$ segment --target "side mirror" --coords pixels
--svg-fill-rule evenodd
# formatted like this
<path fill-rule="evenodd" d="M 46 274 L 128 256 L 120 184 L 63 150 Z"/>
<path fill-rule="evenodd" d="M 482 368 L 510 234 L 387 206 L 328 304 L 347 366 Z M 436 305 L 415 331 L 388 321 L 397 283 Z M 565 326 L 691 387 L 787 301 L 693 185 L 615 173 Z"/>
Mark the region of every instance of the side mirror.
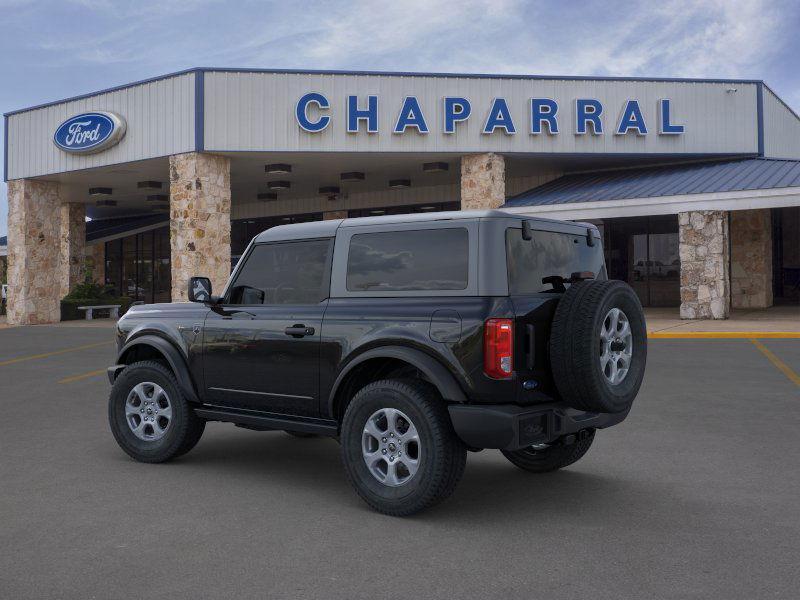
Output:
<path fill-rule="evenodd" d="M 188 286 L 188 297 L 190 302 L 211 302 L 212 285 L 210 279 L 206 277 L 191 277 Z"/>

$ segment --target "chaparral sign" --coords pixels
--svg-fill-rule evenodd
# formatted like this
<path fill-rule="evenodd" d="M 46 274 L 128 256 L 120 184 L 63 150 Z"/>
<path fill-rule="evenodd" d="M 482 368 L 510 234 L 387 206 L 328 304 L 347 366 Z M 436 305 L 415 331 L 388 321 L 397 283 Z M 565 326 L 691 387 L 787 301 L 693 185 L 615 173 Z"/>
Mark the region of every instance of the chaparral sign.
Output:
<path fill-rule="evenodd" d="M 576 97 L 566 115 L 560 114 L 559 103 L 551 98 L 534 98 L 528 100 L 527 120 L 524 126 L 530 135 L 559 134 L 565 120 L 570 124 L 575 135 L 604 135 L 607 129 L 615 135 L 634 134 L 645 137 L 654 128 L 659 135 L 679 135 L 684 133 L 684 126 L 674 122 L 671 99 L 659 99 L 655 107 L 657 114 L 656 123 L 647 123 L 639 100 L 631 99 L 624 102 L 617 117 L 607 115 L 604 106 L 598 99 Z M 296 104 L 295 117 L 300 128 L 311 133 L 317 133 L 326 129 L 333 119 L 329 99 L 321 93 L 313 92 L 302 96 Z M 348 133 L 368 132 L 378 134 L 378 117 L 379 97 L 373 94 L 361 99 L 353 94 L 347 97 L 345 121 Z M 403 134 L 409 129 L 426 135 L 432 130 L 416 96 L 405 96 L 394 121 L 393 134 Z M 481 134 L 491 135 L 497 131 L 514 136 L 522 124 L 514 121 L 506 98 L 496 97 L 491 102 L 485 119 L 481 121 Z M 465 97 L 444 97 L 442 105 L 441 133 L 454 135 L 458 125 L 472 118 L 473 110 L 471 102 Z"/>
<path fill-rule="evenodd" d="M 55 145 L 65 152 L 76 154 L 89 154 L 104 150 L 118 143 L 126 133 L 126 123 L 122 116 L 115 113 L 106 111 L 95 111 L 74 116 L 62 123 L 55 132 L 53 139 Z"/>

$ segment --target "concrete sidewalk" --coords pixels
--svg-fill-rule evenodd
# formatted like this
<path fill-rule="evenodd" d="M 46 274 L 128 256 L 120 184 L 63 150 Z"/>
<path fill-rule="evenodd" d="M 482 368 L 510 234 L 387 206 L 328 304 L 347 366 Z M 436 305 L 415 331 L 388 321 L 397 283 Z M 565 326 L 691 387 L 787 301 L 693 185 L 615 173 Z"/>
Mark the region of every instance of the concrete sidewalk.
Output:
<path fill-rule="evenodd" d="M 677 308 L 649 308 L 645 309 L 649 337 L 677 337 L 684 334 L 697 334 L 690 337 L 753 337 L 742 334 L 766 334 L 757 337 L 800 337 L 800 306 L 777 306 L 766 309 L 750 310 L 733 310 L 729 319 L 723 320 L 681 320 Z"/>
<path fill-rule="evenodd" d="M 86 320 L 82 320 L 64 321 L 53 325 L 61 327 L 78 328 L 113 328 L 117 321 L 116 319 L 104 318 L 96 318 L 98 319 Z M 0 329 L 15 327 L 7 324 L 7 317 L 4 315 L 0 317 Z M 51 325 L 37 325 L 34 327 L 49 326 Z"/>

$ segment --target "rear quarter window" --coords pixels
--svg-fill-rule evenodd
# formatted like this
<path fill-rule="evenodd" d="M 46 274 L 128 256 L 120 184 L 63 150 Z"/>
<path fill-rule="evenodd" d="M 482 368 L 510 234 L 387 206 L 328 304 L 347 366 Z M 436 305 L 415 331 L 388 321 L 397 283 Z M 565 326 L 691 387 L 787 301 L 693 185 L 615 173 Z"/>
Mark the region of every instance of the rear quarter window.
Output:
<path fill-rule="evenodd" d="M 600 240 L 596 239 L 594 246 L 588 246 L 585 235 L 580 235 L 534 230 L 532 240 L 524 240 L 520 229 L 508 228 L 506 232 L 506 251 L 509 293 L 515 295 L 555 292 L 553 283 L 543 283 L 543 279 L 553 276 L 569 279 L 572 273 L 583 271 L 591 271 L 597 279 L 607 279 L 602 247 Z"/>
<path fill-rule="evenodd" d="M 468 284 L 469 238 L 467 230 L 463 228 L 439 228 L 426 230 L 383 232 L 356 234 L 350 240 L 347 264 L 346 286 L 348 291 L 367 292 L 438 290 L 465 290 Z"/>

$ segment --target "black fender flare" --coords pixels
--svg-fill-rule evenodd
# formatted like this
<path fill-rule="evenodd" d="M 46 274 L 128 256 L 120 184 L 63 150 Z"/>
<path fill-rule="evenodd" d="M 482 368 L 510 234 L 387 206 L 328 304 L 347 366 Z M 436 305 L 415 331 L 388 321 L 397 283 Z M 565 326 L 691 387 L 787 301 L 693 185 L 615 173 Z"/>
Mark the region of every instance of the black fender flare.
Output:
<path fill-rule="evenodd" d="M 417 349 L 401 346 L 381 346 L 364 352 L 349 362 L 339 373 L 331 389 L 328 400 L 328 414 L 333 416 L 335 398 L 342 383 L 349 373 L 361 363 L 376 358 L 391 358 L 401 360 L 410 364 L 421 371 L 433 384 L 446 401 L 465 403 L 467 399 L 453 374 L 435 358 Z"/>
<path fill-rule="evenodd" d="M 142 335 L 126 343 L 118 354 L 117 363 L 122 365 L 124 356 L 134 347 L 143 345 L 152 347 L 158 351 L 164 356 L 176 378 L 181 391 L 190 402 L 196 403 L 200 402 L 185 359 L 179 349 L 169 341 L 155 335 Z"/>

